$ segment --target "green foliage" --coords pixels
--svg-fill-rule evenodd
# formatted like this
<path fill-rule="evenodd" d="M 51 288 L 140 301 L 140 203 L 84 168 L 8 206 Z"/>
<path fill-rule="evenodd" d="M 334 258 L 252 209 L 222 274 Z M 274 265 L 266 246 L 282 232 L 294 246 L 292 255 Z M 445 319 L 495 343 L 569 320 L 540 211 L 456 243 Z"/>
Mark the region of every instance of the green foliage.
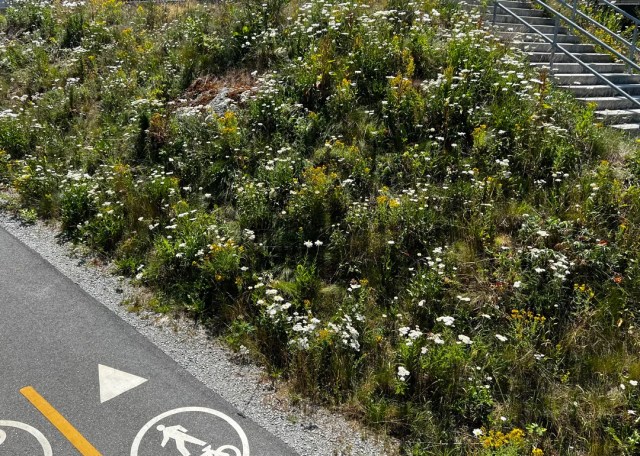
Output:
<path fill-rule="evenodd" d="M 400 438 L 406 454 L 540 455 L 545 454 L 632 454 L 637 453 L 640 367 L 637 360 L 640 288 L 640 149 L 596 123 L 595 107 L 579 105 L 488 32 L 478 28 L 479 16 L 459 11 L 455 2 L 395 0 L 384 3 L 245 1 L 208 4 L 127 5 L 113 0 L 97 0 L 85 5 L 43 4 L 28 0 L 6 10 L 0 56 L 0 183 L 17 191 L 22 217 L 58 217 L 67 236 L 113 258 L 119 270 L 156 292 L 150 305 L 158 311 L 185 310 L 221 334 L 242 357 L 255 356 L 274 376 L 289 380 L 295 393 L 344 407 L 365 423 Z"/>

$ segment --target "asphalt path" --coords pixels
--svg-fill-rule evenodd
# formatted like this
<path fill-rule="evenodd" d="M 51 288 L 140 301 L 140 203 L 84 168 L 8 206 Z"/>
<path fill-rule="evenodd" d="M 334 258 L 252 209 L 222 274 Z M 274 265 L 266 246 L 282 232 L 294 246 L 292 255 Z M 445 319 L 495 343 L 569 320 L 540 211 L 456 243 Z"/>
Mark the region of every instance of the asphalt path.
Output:
<path fill-rule="evenodd" d="M 87 294 L 38 255 L 0 228 L 0 456 L 78 456 L 285 456 L 297 454 L 281 441 L 250 420 L 192 376 L 127 323 Z"/>

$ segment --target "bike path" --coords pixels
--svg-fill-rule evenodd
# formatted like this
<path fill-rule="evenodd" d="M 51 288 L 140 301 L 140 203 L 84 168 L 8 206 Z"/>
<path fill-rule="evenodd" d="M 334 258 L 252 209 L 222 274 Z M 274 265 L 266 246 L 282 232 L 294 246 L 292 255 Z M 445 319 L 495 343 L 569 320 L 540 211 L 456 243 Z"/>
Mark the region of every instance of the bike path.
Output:
<path fill-rule="evenodd" d="M 0 228 L 0 456 L 78 456 L 292 456 L 297 454 L 280 440 L 241 414 L 231 405 L 196 379 L 142 335 L 60 273 L 41 257 Z"/>

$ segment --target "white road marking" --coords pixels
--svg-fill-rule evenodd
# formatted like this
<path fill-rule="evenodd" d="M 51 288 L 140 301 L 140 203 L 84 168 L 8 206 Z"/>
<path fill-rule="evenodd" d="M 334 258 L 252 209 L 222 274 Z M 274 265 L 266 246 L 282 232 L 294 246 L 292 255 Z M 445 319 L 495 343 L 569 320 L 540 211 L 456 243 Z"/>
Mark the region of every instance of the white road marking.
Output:
<path fill-rule="evenodd" d="M 182 456 L 190 456 L 190 453 L 186 447 L 186 443 L 197 445 L 203 447 L 206 443 L 206 442 L 189 435 L 187 429 L 179 425 L 170 426 L 160 425 L 156 429 L 163 433 L 163 439 L 161 443 L 161 447 L 165 447 L 170 440 L 174 440 L 175 446 L 180 452 Z"/>
<path fill-rule="evenodd" d="M 214 450 L 209 447 L 205 448 L 203 453 L 201 456 L 242 456 L 239 449 L 234 446 L 229 445 L 225 445 Z M 234 455 L 226 452 L 228 451 L 233 451 Z"/>
<path fill-rule="evenodd" d="M 33 427 L 24 423 L 19 422 L 15 421 L 5 420 L 0 420 L 0 426 L 17 428 L 25 431 L 32 435 L 38 441 L 42 448 L 45 456 L 53 456 L 52 448 L 49 442 L 46 438 L 40 431 Z"/>
<path fill-rule="evenodd" d="M 138 452 L 143 438 L 146 434 L 153 426 L 167 417 L 182 413 L 196 412 L 208 414 L 222 419 L 232 426 L 240 438 L 242 445 L 242 453 L 236 456 L 250 456 L 249 443 L 246 435 L 240 425 L 231 418 L 223 413 L 213 409 L 201 407 L 183 407 L 166 412 L 159 415 L 148 422 L 137 434 L 132 445 L 130 456 L 139 456 Z M 235 448 L 228 445 L 220 448 L 219 450 Z"/>
<path fill-rule="evenodd" d="M 6 439 L 6 433 L 2 430 L 0 428 L 0 446 Z"/>
<path fill-rule="evenodd" d="M 99 364 L 100 403 L 103 403 L 120 395 L 146 382 L 148 379 L 143 378 L 123 371 Z"/>

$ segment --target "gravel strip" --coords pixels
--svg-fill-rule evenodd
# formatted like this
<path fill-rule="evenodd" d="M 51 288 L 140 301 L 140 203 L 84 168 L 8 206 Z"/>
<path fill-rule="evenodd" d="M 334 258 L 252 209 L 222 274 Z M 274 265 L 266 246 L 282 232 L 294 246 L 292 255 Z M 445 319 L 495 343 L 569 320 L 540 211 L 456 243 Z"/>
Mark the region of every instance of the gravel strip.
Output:
<path fill-rule="evenodd" d="M 92 263 L 80 249 L 69 243 L 61 244 L 57 237 L 57 231 L 52 227 L 39 222 L 32 225 L 24 225 L 18 220 L 0 211 L 0 226 L 35 251 L 62 273 L 132 326 L 207 386 L 225 399 L 246 416 L 283 440 L 302 456 L 357 455 L 391 455 L 397 452 L 396 445 L 365 435 L 362 429 L 338 415 L 322 408 L 303 403 L 292 406 L 286 395 L 278 392 L 278 387 L 267 380 L 264 370 L 246 361 L 208 336 L 205 329 L 186 319 L 175 319 L 168 316 L 147 311 L 136 313 L 129 312 L 121 303 L 125 298 L 134 295 L 135 289 L 122 277 L 117 277 L 108 273 L 108 268 L 103 266 L 87 266 Z"/>

